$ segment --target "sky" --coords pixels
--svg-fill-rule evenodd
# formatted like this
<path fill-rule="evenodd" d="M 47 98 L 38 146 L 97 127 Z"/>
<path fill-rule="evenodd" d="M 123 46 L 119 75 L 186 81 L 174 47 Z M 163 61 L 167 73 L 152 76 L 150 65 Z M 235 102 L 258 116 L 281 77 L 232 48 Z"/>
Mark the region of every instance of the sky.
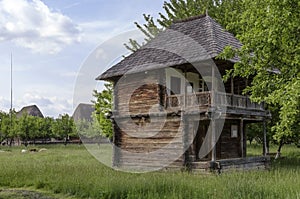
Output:
<path fill-rule="evenodd" d="M 123 45 L 137 32 L 134 22 L 142 23 L 144 13 L 157 17 L 162 10 L 164 0 L 55 0 L 0 0 L 0 110 L 8 112 L 10 105 L 10 76 L 11 56 L 12 54 L 13 78 L 13 108 L 18 111 L 25 106 L 36 104 L 45 116 L 56 117 L 60 114 L 72 114 L 78 103 L 91 103 L 93 89 L 101 90 L 103 83 L 97 83 L 94 79 L 124 55 L 128 53 Z M 92 85 L 87 88 L 78 85 L 78 79 L 84 70 L 90 70 L 89 76 L 84 76 Z M 105 60 L 99 60 L 97 65 L 91 66 L 89 59 L 92 54 Z M 74 93 L 85 93 L 83 97 L 74 99 Z M 104 52 L 111 52 L 112 56 L 106 56 Z"/>

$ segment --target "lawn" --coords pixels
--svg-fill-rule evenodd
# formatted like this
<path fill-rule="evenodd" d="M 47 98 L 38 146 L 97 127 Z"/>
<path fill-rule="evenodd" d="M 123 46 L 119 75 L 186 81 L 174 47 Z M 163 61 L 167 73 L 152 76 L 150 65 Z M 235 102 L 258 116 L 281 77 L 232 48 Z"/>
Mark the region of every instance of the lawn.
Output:
<path fill-rule="evenodd" d="M 67 146 L 42 146 L 48 150 L 37 153 L 21 153 L 21 147 L 9 148 L 1 147 L 0 158 L 0 198 L 16 198 L 20 199 L 39 198 L 49 199 L 72 198 L 250 198 L 292 198 L 290 199 L 300 198 L 300 149 L 293 146 L 284 146 L 283 151 L 284 158 L 274 161 L 270 171 L 258 171 L 236 172 L 225 173 L 221 175 L 215 175 L 191 174 L 187 172 L 157 172 L 142 174 L 136 174 L 119 172 L 104 166 L 89 154 L 83 146 L 73 145 Z M 249 147 L 249 153 L 254 155 L 261 153 L 262 146 L 255 146 Z M 275 148 L 272 148 L 272 152 L 275 152 Z"/>

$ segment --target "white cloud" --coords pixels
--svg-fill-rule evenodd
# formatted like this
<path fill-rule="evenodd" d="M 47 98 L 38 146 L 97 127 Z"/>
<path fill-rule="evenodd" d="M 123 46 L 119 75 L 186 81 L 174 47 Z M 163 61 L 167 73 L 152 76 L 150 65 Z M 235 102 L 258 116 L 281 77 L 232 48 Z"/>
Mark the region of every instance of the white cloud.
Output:
<path fill-rule="evenodd" d="M 79 24 L 80 30 L 82 30 L 82 41 L 85 42 L 93 44 L 97 44 L 101 43 L 110 38 L 118 35 L 129 30 L 136 27 L 132 23 L 120 20 L 102 20 L 100 21 L 94 21 L 84 22 Z M 123 43 L 128 42 L 126 41 L 130 38 L 126 38 L 123 42 Z"/>
<path fill-rule="evenodd" d="M 10 100 L 4 98 L 0 96 L 0 111 L 5 111 L 9 110 L 10 104 Z"/>
<path fill-rule="evenodd" d="M 78 26 L 72 22 L 70 18 L 58 12 L 56 12 L 50 9 L 40 0 L 2 0 L 0 3 L 0 41 L 7 40 L 15 42 L 18 45 L 30 49 L 35 52 L 44 52 L 52 54 L 60 51 L 64 46 L 80 41 L 80 30 Z"/>
<path fill-rule="evenodd" d="M 44 116 L 48 116 L 56 118 L 59 114 L 63 114 L 66 113 L 70 115 L 73 113 L 73 109 L 72 100 L 67 100 L 62 97 L 49 97 L 37 92 L 32 92 L 34 93 L 26 93 L 22 96 L 24 97 L 18 98 L 19 99 L 13 101 L 13 106 L 16 111 L 20 111 L 22 107 L 32 105 L 37 105 L 41 111 L 44 115 Z M 8 112 L 10 107 L 10 100 L 0 97 L 0 111 L 4 111 Z"/>
<path fill-rule="evenodd" d="M 70 71 L 68 72 L 60 73 L 61 78 L 62 77 L 66 77 L 75 78 L 79 76 L 80 74 L 78 72 Z"/>

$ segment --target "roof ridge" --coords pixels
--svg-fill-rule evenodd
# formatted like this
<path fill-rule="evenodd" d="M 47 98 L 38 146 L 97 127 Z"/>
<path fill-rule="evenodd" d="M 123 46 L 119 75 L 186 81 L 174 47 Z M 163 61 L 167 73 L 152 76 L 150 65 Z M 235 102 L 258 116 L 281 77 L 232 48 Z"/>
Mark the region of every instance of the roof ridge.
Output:
<path fill-rule="evenodd" d="M 215 33 L 212 22 L 213 19 L 210 17 L 208 19 L 208 28 L 210 29 L 208 29 L 210 32 L 211 38 L 212 36 L 212 42 L 213 40 L 212 45 L 213 53 L 216 53 L 216 48 L 217 48 L 215 40 L 216 41 L 215 39 L 217 39 L 216 35 L 215 37 Z"/>
<path fill-rule="evenodd" d="M 176 19 L 172 22 L 175 23 L 179 23 L 191 21 L 201 18 L 203 18 L 210 15 L 206 14 L 201 14 L 199 15 L 190 17 L 183 19 Z"/>

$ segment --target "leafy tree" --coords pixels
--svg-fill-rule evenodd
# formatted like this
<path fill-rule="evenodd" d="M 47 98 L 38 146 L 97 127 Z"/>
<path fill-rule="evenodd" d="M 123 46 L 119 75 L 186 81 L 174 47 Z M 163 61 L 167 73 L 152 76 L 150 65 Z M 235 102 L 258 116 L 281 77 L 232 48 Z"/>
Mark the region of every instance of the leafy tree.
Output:
<path fill-rule="evenodd" d="M 36 117 L 28 115 L 27 113 L 24 113 L 19 120 L 18 127 L 19 135 L 23 142 L 26 147 L 28 146 L 30 140 L 34 140 L 36 139 L 38 130 L 37 121 Z"/>
<path fill-rule="evenodd" d="M 6 140 L 6 145 L 7 143 L 10 147 L 13 144 L 14 140 L 14 139 L 17 135 L 18 130 L 18 126 L 17 122 L 16 113 L 13 109 L 10 113 L 2 113 L 1 116 L 1 122 L 0 129 L 2 140 Z"/>
<path fill-rule="evenodd" d="M 7 116 L 7 114 L 1 111 L 0 112 L 0 143 L 2 143 L 3 139 L 4 141 L 5 135 L 3 130 L 5 126 L 5 122 L 4 121 Z"/>
<path fill-rule="evenodd" d="M 53 118 L 47 117 L 45 118 L 37 118 L 38 132 L 38 137 L 44 140 L 45 142 L 48 139 L 52 138 L 54 135 L 52 131 L 52 127 L 54 120 Z"/>
<path fill-rule="evenodd" d="M 238 16 L 238 20 L 232 22 L 230 25 L 241 28 L 237 37 L 243 44 L 243 48 L 234 52 L 242 58 L 240 63 L 235 64 L 234 69 L 229 73 L 235 76 L 253 77 L 253 81 L 251 86 L 245 91 L 251 93 L 251 97 L 253 101 L 260 102 L 265 101 L 269 107 L 273 107 L 278 109 L 278 120 L 271 129 L 274 133 L 273 137 L 279 144 L 278 153 L 280 153 L 281 148 L 284 143 L 293 142 L 299 143 L 300 117 L 300 27 L 300 2 L 293 0 L 278 1 L 268 0 L 263 1 L 253 0 L 243 0 L 243 7 L 246 8 L 242 14 Z M 225 51 L 225 56 L 233 53 L 229 46 Z"/>
<path fill-rule="evenodd" d="M 53 125 L 52 126 L 52 130 L 57 137 L 57 138 L 62 139 L 64 140 L 64 144 L 67 145 L 67 143 L 70 137 L 78 137 L 75 124 L 73 118 L 68 115 L 69 114 L 65 114 L 63 115 L 62 115 L 54 121 Z"/>
<path fill-rule="evenodd" d="M 113 89 L 112 83 L 108 83 L 104 85 L 105 87 L 104 91 L 99 92 L 95 90 L 93 95 L 96 99 L 93 101 L 95 108 L 95 116 L 94 116 L 96 120 L 99 124 L 95 123 L 93 128 L 98 128 L 99 125 L 101 135 L 107 137 L 111 139 L 113 135 L 112 126 L 111 120 L 107 118 L 111 113 L 112 109 Z"/>
<path fill-rule="evenodd" d="M 101 136 L 101 128 L 99 122 L 98 122 L 95 114 L 94 112 L 92 118 L 94 119 L 91 121 L 84 120 L 84 119 L 77 122 L 76 123 L 77 130 L 80 135 L 86 138 L 97 138 Z"/>

